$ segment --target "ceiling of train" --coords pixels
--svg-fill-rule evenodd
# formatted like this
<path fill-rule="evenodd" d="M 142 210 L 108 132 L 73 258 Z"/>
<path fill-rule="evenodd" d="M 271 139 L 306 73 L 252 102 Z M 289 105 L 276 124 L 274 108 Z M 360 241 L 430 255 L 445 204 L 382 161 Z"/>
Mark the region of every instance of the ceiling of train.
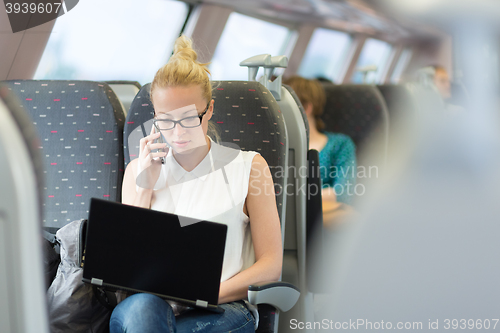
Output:
<path fill-rule="evenodd" d="M 386 12 L 382 14 L 383 7 L 377 6 L 377 1 L 369 0 L 208 0 L 194 1 L 186 0 L 189 2 L 214 4 L 237 9 L 241 13 L 246 13 L 283 21 L 309 23 L 316 25 L 353 32 L 366 33 L 372 35 L 379 35 L 388 40 L 396 40 L 408 38 L 426 38 L 439 36 L 440 32 L 434 27 L 411 20 L 398 18 Z"/>

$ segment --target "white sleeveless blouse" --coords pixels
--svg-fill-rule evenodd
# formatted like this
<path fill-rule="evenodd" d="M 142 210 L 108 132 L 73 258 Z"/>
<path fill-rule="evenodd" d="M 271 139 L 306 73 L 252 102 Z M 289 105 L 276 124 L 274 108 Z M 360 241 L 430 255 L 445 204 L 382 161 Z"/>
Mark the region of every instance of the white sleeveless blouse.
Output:
<path fill-rule="evenodd" d="M 242 211 L 247 196 L 252 160 L 258 152 L 245 152 L 220 145 L 211 140 L 211 147 L 206 157 L 190 173 L 180 166 L 172 154 L 172 148 L 166 157 L 166 163 L 162 165 L 160 176 L 155 186 L 151 209 L 167 212 L 201 220 L 206 220 L 226 224 L 228 227 L 221 282 L 226 280 L 252 265 L 255 261 L 255 257 L 250 232 L 249 217 Z"/>

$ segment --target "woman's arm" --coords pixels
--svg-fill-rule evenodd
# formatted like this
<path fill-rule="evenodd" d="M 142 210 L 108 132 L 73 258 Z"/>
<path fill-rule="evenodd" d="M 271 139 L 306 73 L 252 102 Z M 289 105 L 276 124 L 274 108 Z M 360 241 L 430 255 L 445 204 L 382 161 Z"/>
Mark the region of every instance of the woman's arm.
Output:
<path fill-rule="evenodd" d="M 335 191 L 332 187 L 329 186 L 322 189 L 322 208 L 323 214 L 325 214 L 331 212 L 335 210 L 341 205 L 338 201 L 337 203 L 337 197 Z"/>
<path fill-rule="evenodd" d="M 133 159 L 127 166 L 124 176 L 122 187 L 122 203 L 129 205 L 146 208 L 150 208 L 153 191 L 153 189 L 148 189 L 136 186 L 137 171 L 137 167 L 138 159 Z"/>
<path fill-rule="evenodd" d="M 322 188 L 323 225 L 327 227 L 332 228 L 344 220 L 341 216 L 345 215 L 344 211 L 339 210 L 341 203 L 350 203 L 355 190 L 356 180 L 356 163 L 355 146 L 351 139 L 344 135 L 339 135 L 335 137 L 336 142 L 334 146 L 335 148 L 331 153 L 331 164 L 334 168 L 335 177 L 329 177 L 328 187 Z"/>
<path fill-rule="evenodd" d="M 328 140 L 333 140 L 333 144 L 329 145 L 330 149 L 327 153 L 330 160 L 329 165 L 325 165 L 326 169 L 326 181 L 323 185 L 322 193 L 323 207 L 323 212 L 326 213 L 336 209 L 340 206 L 339 202 L 350 203 L 354 192 L 354 188 L 356 184 L 356 164 L 355 145 L 349 137 L 336 133 L 334 137 L 330 136 Z"/>
<path fill-rule="evenodd" d="M 246 201 L 246 205 L 250 219 L 252 238 L 256 257 L 256 261 L 252 266 L 220 284 L 219 303 L 225 303 L 246 298 L 249 285 L 260 282 L 277 281 L 281 275 L 283 252 L 281 238 L 281 229 L 279 217 L 277 210 L 276 203 L 273 180 L 267 163 L 262 156 L 256 155 L 252 162 L 248 193 Z"/>
<path fill-rule="evenodd" d="M 356 161 L 356 149 L 352 140 L 347 135 L 339 135 L 337 143 L 338 147 L 334 154 L 332 154 L 332 163 L 336 168 L 337 172 L 332 185 L 334 188 L 334 194 L 336 191 L 336 199 L 337 201 L 349 204 L 354 195 L 354 190 L 356 183 L 357 164 Z"/>

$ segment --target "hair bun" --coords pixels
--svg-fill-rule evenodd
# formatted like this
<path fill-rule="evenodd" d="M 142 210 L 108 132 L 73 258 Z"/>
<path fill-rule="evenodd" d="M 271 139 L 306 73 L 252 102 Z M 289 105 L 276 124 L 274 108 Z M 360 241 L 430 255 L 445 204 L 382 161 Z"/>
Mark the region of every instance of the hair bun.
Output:
<path fill-rule="evenodd" d="M 182 35 L 175 41 L 174 48 L 174 52 L 172 56 L 174 58 L 178 58 L 185 60 L 189 60 L 195 62 L 197 59 L 197 54 L 195 50 L 193 49 L 192 45 L 192 41 L 188 38 L 186 36 Z"/>
<path fill-rule="evenodd" d="M 153 102 L 154 91 L 159 88 L 178 87 L 185 87 L 193 85 L 199 85 L 202 90 L 202 94 L 207 103 L 211 101 L 212 97 L 212 87 L 210 81 L 210 72 L 207 67 L 208 64 L 203 64 L 197 61 L 198 56 L 196 52 L 193 48 L 193 43 L 190 38 L 183 35 L 176 39 L 174 46 L 174 52 L 166 64 L 158 70 L 150 86 L 150 97 Z"/>

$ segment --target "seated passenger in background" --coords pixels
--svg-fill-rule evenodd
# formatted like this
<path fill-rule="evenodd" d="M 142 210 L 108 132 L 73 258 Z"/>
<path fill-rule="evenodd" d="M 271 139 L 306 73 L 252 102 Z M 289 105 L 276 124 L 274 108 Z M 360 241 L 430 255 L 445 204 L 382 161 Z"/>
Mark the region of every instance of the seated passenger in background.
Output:
<path fill-rule="evenodd" d="M 262 156 L 255 152 L 238 152 L 235 158 L 223 165 L 228 178 L 223 177 L 221 169 L 216 170 L 213 166 L 222 163 L 228 148 L 217 143 L 212 132 L 209 138 L 209 123 L 214 111 L 214 103 L 207 65 L 198 62 L 190 40 L 181 35 L 175 43 L 174 52 L 166 65 L 158 70 L 152 83 L 150 95 L 154 110 L 154 127 L 149 135 L 140 140 L 139 157 L 130 162 L 125 171 L 122 192 L 122 202 L 126 204 L 182 215 L 201 220 L 206 219 L 228 225 L 219 296 L 219 303 L 225 312 L 221 314 L 192 308 L 184 309 L 171 302 L 167 302 L 154 295 L 139 293 L 128 297 L 115 308 L 110 319 L 110 332 L 222 332 L 237 331 L 242 333 L 255 331 L 254 309 L 243 301 L 247 296 L 248 286 L 255 283 L 278 280 L 281 274 L 282 262 L 282 250 L 280 226 L 272 179 L 266 162 Z M 253 250 L 244 246 L 251 232 Z M 155 142 L 161 134 L 169 145 Z M 164 164 L 159 160 L 161 156 L 165 158 Z M 164 152 L 155 152 L 162 148 Z"/>
<path fill-rule="evenodd" d="M 464 106 L 462 106 L 467 97 L 468 96 L 461 96 L 456 94 L 457 96 L 452 95 L 451 87 L 451 83 L 449 75 L 447 71 L 443 66 L 438 65 L 430 66 L 435 69 L 434 83 L 438 90 L 445 103 L 448 113 L 452 114 L 459 114 L 465 112 Z"/>
<path fill-rule="evenodd" d="M 441 96 L 445 101 L 451 98 L 451 85 L 449 76 L 447 71 L 443 66 L 437 65 L 433 65 L 432 68 L 434 68 L 435 73 L 434 76 L 434 83 Z"/>
<path fill-rule="evenodd" d="M 450 78 L 447 69 L 440 65 L 432 65 L 419 69 L 417 72 L 417 79 L 419 83 L 425 86 L 432 85 L 434 89 L 436 89 L 444 104 L 447 115 L 456 115 L 465 112 L 465 110 L 462 106 L 455 104 L 459 101 L 465 100 L 466 96 L 452 96 Z"/>
<path fill-rule="evenodd" d="M 340 207 L 341 203 L 350 204 L 354 193 L 354 187 L 356 184 L 356 163 L 355 146 L 352 140 L 346 135 L 338 133 L 326 132 L 322 132 L 325 126 L 321 118 L 326 101 L 326 97 L 323 89 L 320 83 L 316 80 L 309 80 L 298 76 L 294 76 L 284 80 L 283 83 L 291 86 L 297 95 L 303 106 L 309 123 L 309 149 L 316 149 L 319 153 L 321 176 L 323 189 L 322 193 L 324 220 L 325 225 L 329 224 L 329 220 L 325 218 L 327 213 L 334 211 Z"/>

